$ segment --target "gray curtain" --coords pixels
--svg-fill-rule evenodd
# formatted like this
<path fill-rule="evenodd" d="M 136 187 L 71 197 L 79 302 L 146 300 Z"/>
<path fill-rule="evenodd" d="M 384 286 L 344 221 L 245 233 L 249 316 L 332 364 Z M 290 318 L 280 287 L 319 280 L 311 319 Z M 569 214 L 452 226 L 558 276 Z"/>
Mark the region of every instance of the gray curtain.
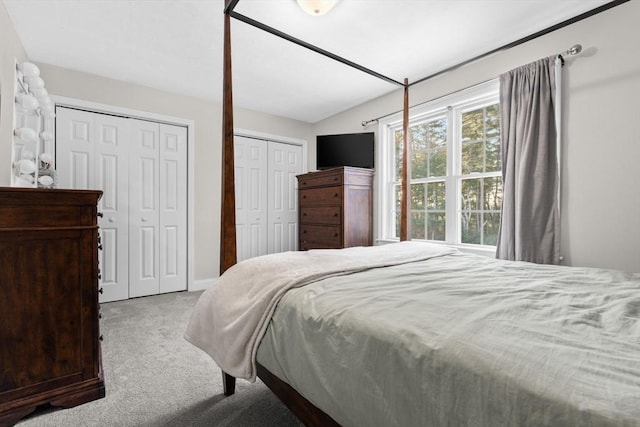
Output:
<path fill-rule="evenodd" d="M 500 76 L 500 94 L 502 149 L 502 174 L 504 191 L 500 230 L 496 258 L 550 264 L 557 264 L 559 260 L 559 178 L 556 124 L 556 90 L 555 57 L 549 57 L 512 70 Z"/>

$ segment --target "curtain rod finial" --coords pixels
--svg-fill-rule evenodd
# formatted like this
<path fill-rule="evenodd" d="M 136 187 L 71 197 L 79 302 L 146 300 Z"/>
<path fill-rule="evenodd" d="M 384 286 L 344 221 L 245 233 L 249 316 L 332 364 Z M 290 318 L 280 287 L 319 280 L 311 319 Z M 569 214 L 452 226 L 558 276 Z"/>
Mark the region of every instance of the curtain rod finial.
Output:
<path fill-rule="evenodd" d="M 571 55 L 575 55 L 579 54 L 582 50 L 582 46 L 579 44 L 577 44 L 573 46 L 566 52 Z"/>

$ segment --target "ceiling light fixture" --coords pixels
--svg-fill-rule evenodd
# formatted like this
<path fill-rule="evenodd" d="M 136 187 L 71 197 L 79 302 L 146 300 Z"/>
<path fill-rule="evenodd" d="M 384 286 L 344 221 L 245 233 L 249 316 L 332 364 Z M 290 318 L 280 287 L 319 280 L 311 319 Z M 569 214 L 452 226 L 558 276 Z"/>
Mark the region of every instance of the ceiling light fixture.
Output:
<path fill-rule="evenodd" d="M 314 16 L 318 16 L 323 15 L 330 11 L 334 7 L 338 0 L 296 0 L 299 6 L 307 13 Z"/>

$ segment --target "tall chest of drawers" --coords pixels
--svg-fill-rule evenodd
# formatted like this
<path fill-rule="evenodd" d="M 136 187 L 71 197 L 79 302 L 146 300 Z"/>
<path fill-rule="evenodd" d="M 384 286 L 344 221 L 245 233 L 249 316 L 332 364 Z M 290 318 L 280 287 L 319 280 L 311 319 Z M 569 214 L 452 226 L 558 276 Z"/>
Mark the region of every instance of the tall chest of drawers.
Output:
<path fill-rule="evenodd" d="M 0 188 L 0 426 L 11 425 L 40 405 L 70 407 L 103 397 L 105 393 L 100 351 L 98 288 L 98 244 L 97 203 L 101 195 L 100 191 Z"/>
<path fill-rule="evenodd" d="M 331 248 L 342 248 L 356 246 L 372 246 L 372 196 L 373 170 L 349 167 L 340 167 L 296 176 L 298 180 L 299 250 Z"/>

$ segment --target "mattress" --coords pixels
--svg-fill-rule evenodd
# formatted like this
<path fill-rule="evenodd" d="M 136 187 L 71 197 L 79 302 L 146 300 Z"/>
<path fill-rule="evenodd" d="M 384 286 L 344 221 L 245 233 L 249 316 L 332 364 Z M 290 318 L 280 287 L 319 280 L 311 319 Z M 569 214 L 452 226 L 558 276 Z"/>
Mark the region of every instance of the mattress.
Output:
<path fill-rule="evenodd" d="M 640 426 L 640 275 L 596 269 L 560 267 L 501 261 L 468 254 L 454 254 L 402 265 L 375 269 L 326 279 L 287 292 L 277 306 L 256 354 L 258 362 L 344 426 Z"/>

